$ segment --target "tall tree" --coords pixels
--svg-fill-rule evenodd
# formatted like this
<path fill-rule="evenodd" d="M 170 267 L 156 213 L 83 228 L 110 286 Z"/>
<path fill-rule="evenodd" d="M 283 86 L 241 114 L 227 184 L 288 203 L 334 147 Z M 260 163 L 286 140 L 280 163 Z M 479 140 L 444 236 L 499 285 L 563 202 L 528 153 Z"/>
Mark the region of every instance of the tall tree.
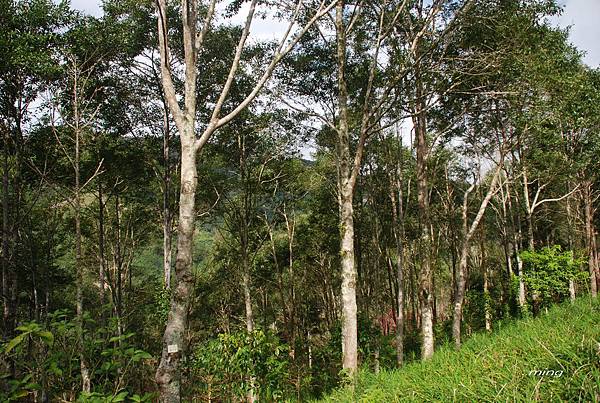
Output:
<path fill-rule="evenodd" d="M 159 46 L 161 58 L 161 74 L 163 90 L 180 136 L 181 148 L 181 175 L 176 266 L 177 283 L 174 290 L 163 340 L 163 352 L 156 375 L 156 380 L 159 385 L 161 401 L 170 402 L 180 401 L 180 379 L 179 364 L 184 346 L 184 332 L 187 326 L 187 314 L 190 295 L 193 283 L 191 270 L 192 262 L 192 243 L 195 220 L 195 199 L 197 183 L 196 156 L 216 130 L 231 121 L 255 99 L 283 57 L 292 50 L 303 34 L 323 15 L 333 7 L 334 3 L 321 2 L 308 21 L 291 40 L 290 35 L 302 6 L 301 1 L 291 8 L 291 22 L 271 59 L 267 64 L 254 87 L 243 100 L 222 117 L 221 113 L 235 79 L 242 57 L 258 1 L 254 0 L 250 3 L 244 26 L 225 83 L 200 136 L 196 137 L 197 103 L 196 92 L 198 55 L 206 37 L 210 32 L 216 6 L 216 0 L 211 0 L 205 11 L 202 26 L 198 32 L 198 4 L 194 1 L 182 0 L 181 5 L 185 77 L 184 81 L 183 108 L 179 104 L 171 68 L 173 53 L 169 45 L 166 0 L 157 0 Z"/>

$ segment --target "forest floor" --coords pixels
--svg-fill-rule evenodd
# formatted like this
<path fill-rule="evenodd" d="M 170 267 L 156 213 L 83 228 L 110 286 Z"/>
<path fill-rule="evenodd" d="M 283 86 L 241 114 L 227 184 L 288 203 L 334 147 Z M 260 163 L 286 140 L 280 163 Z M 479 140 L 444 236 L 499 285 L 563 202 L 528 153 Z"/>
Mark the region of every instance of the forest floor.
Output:
<path fill-rule="evenodd" d="M 353 390 L 345 387 L 334 392 L 323 401 L 334 402 L 475 402 L 569 401 L 600 402 L 600 301 L 582 297 L 573 304 L 567 302 L 556 306 L 536 317 L 495 325 L 494 334 L 476 334 L 466 341 L 459 352 L 451 346 L 442 346 L 430 361 L 411 363 L 401 369 L 376 373 L 362 371 Z"/>

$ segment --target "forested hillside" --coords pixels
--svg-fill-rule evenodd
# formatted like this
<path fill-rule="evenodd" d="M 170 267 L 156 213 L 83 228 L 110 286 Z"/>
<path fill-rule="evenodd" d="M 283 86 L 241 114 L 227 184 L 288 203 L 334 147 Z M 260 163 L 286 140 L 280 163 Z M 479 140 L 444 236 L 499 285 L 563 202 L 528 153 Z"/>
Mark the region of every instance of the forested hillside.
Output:
<path fill-rule="evenodd" d="M 0 351 L 0 401 L 162 401 L 303 401 L 320 398 L 347 384 L 336 396 L 343 400 L 362 396 L 361 383 L 383 370 L 397 386 L 418 378 L 422 388 L 435 387 L 433 363 L 457 363 L 456 377 L 439 376 L 444 388 L 470 375 L 477 386 L 490 374 L 468 365 L 481 348 L 501 349 L 512 330 L 529 347 L 521 358 L 547 356 L 532 340 L 553 340 L 552 315 L 566 322 L 572 314 L 583 328 L 599 327 L 597 298 L 600 276 L 597 235 L 600 188 L 600 70 L 582 63 L 582 52 L 570 44 L 568 32 L 549 23 L 562 11 L 556 0 L 180 0 L 103 0 L 103 15 L 94 18 L 74 9 L 67 0 L 0 0 L 1 261 L 3 318 Z M 568 342 L 558 362 L 570 381 L 518 395 L 518 383 L 498 393 L 500 400 L 594 400 L 599 398 L 597 357 L 592 350 L 599 333 L 591 331 L 582 345 L 588 362 Z M 424 400 L 441 398 L 436 389 L 420 389 Z M 465 385 L 464 399 L 479 392 Z M 524 321 L 507 331 L 504 323 Z M 569 302 L 554 312 L 552 305 L 565 301 Z"/>

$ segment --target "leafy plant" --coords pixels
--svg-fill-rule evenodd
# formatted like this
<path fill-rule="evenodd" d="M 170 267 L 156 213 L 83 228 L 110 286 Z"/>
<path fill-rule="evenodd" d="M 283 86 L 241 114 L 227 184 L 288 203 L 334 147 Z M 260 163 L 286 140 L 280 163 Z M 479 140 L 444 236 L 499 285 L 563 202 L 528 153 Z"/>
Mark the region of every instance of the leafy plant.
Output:
<path fill-rule="evenodd" d="M 118 402 L 126 399 L 136 401 L 149 401 L 149 396 L 130 395 L 138 377 L 150 368 L 146 363 L 152 357 L 149 353 L 137 348 L 131 343 L 134 337 L 134 333 L 112 336 L 117 332 L 114 323 L 110 322 L 104 326 L 99 326 L 84 314 L 83 343 L 79 342 L 78 333 L 81 325 L 65 311 L 58 311 L 49 315 L 48 324 L 30 322 L 17 327 L 18 334 L 2 346 L 1 352 L 3 356 L 15 363 L 15 376 L 8 374 L 2 376 L 9 387 L 0 397 L 1 401 L 15 401 L 23 398 L 36 391 L 51 398 L 66 393 L 75 401 L 74 391 L 79 390 L 81 381 L 79 369 L 80 349 L 82 349 L 92 368 L 91 376 L 93 389 L 93 393 L 79 395 L 79 401 Z"/>
<path fill-rule="evenodd" d="M 573 251 L 567 251 L 563 252 L 560 245 L 549 246 L 537 251 L 524 250 L 520 255 L 524 265 L 524 280 L 527 288 L 532 299 L 532 303 L 538 307 L 546 306 L 553 302 L 557 302 L 562 300 L 569 295 L 569 281 L 576 282 L 585 281 L 587 274 L 580 269 L 583 262 L 582 257 L 576 257 Z"/>
<path fill-rule="evenodd" d="M 290 388 L 289 377 L 289 348 L 280 342 L 278 336 L 271 332 L 257 330 L 251 333 L 243 332 L 229 334 L 225 333 L 197 347 L 193 357 L 192 366 L 202 381 L 206 393 L 213 398 L 220 396 L 225 399 L 233 397 L 243 397 L 251 390 L 260 400 L 273 401 L 280 400 L 285 394 L 286 390 Z"/>

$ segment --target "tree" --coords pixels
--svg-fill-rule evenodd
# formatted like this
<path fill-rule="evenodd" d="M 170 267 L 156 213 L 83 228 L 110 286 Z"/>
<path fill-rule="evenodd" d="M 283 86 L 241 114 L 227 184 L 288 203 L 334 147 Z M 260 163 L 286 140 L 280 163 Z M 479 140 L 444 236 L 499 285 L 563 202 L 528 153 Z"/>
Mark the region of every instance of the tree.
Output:
<path fill-rule="evenodd" d="M 181 176 L 176 266 L 177 284 L 174 290 L 164 336 L 162 357 L 155 377 L 160 388 L 160 400 L 168 402 L 180 401 L 179 363 L 184 345 L 183 335 L 187 325 L 187 312 L 192 283 L 192 243 L 195 219 L 195 198 L 197 183 L 196 156 L 215 131 L 232 120 L 254 100 L 272 74 L 274 69 L 283 57 L 292 50 L 301 37 L 316 21 L 333 7 L 334 3 L 321 2 L 313 15 L 294 38 L 288 39 L 302 5 L 301 1 L 292 10 L 292 21 L 278 45 L 275 53 L 250 93 L 228 113 L 221 117 L 222 109 L 233 84 L 240 64 L 244 47 L 250 33 L 250 28 L 258 1 L 253 0 L 250 4 L 244 27 L 240 37 L 228 75 L 208 121 L 200 136 L 196 137 L 197 102 L 196 95 L 198 54 L 206 37 L 210 31 L 217 0 L 211 0 L 205 13 L 202 28 L 197 32 L 198 7 L 196 3 L 184 0 L 181 4 L 185 74 L 183 110 L 179 104 L 171 70 L 172 51 L 169 47 L 166 0 L 157 0 L 159 46 L 161 58 L 161 74 L 163 89 L 180 136 L 181 148 Z"/>
<path fill-rule="evenodd" d="M 68 28 L 71 13 L 66 2 L 58 4 L 45 0 L 12 1 L 5 0 L 0 3 L 1 17 L 4 26 L 0 38 L 0 46 L 2 57 L 0 72 L 0 96 L 2 100 L 0 107 L 1 127 L 3 133 L 2 226 L 2 284 L 4 336 L 9 337 L 13 335 L 18 305 L 18 282 L 16 252 L 21 248 L 18 227 L 24 222 L 22 213 L 25 189 L 28 185 L 23 182 L 21 176 L 24 169 L 25 147 L 25 126 L 30 118 L 31 103 L 57 75 L 60 70 L 58 66 L 57 51 L 60 41 L 59 31 Z M 11 178 L 10 171 L 14 172 Z"/>

